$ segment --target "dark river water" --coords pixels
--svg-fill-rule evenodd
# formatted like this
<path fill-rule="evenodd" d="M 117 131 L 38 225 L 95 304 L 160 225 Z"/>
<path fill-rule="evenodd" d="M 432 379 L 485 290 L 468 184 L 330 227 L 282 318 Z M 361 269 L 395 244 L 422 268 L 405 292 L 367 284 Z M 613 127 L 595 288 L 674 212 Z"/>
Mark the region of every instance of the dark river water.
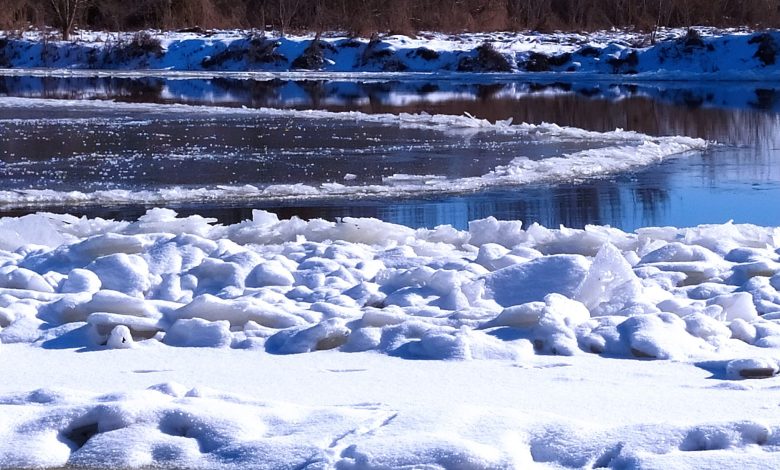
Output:
<path fill-rule="evenodd" d="M 457 178 L 480 176 L 522 154 L 532 160 L 609 145 L 597 140 L 555 142 L 495 133 L 463 134 L 387 126 L 355 120 L 314 120 L 258 114 L 196 113 L 158 107 L 150 110 L 111 107 L 83 108 L 68 105 L 26 106 L 11 103 L 11 97 L 118 101 L 124 103 L 192 104 L 226 107 L 311 109 L 373 113 L 469 114 L 492 121 L 512 118 L 514 122 L 551 123 L 597 131 L 633 130 L 655 136 L 685 135 L 719 142 L 706 151 L 670 160 L 635 171 L 587 181 L 566 181 L 430 195 L 397 193 L 390 197 L 332 198 L 279 198 L 199 200 L 167 204 L 182 214 L 199 213 L 230 223 L 250 217 L 252 209 L 268 209 L 282 216 L 321 217 L 368 216 L 416 227 L 450 224 L 463 229 L 469 220 L 492 216 L 558 226 L 582 227 L 587 224 L 607 224 L 627 230 L 647 226 L 734 222 L 780 226 L 780 83 L 632 83 L 537 81 L 466 81 L 410 77 L 390 81 L 320 80 L 316 81 L 204 79 L 53 77 L 0 76 L 0 190 L 40 189 L 92 191 L 106 189 L 145 189 L 163 185 L 215 185 L 321 183 L 375 184 L 391 174 L 439 175 Z M 123 203 L 46 204 L 42 205 L 8 204 L 0 208 L 1 215 L 19 215 L 39 210 L 129 219 L 142 214 L 148 207 L 129 200 Z"/>

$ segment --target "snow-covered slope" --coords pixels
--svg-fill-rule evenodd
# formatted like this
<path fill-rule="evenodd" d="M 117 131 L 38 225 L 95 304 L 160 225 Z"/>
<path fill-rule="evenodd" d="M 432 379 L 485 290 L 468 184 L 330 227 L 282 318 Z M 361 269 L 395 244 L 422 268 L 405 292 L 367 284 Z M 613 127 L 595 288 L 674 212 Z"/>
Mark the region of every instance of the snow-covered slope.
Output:
<path fill-rule="evenodd" d="M 414 230 L 372 219 L 284 220 L 257 210 L 252 220 L 225 227 L 199 217 L 179 218 L 170 210 L 154 209 L 135 223 L 44 214 L 0 220 L 0 375 L 0 468 L 76 465 L 124 467 L 253 468 L 515 468 L 527 466 L 682 468 L 692 464 L 773 466 L 780 430 L 776 381 L 734 381 L 776 375 L 780 365 L 780 229 L 728 224 L 687 228 L 646 228 L 631 234 L 607 227 L 556 230 L 491 219 L 474 221 L 467 232 L 448 227 Z"/>
<path fill-rule="evenodd" d="M 389 36 L 370 40 L 332 35 L 318 40 L 310 36 L 291 36 L 281 37 L 235 32 L 203 33 L 140 33 L 85 33 L 73 42 L 43 40 L 36 34 L 0 40 L 0 66 L 12 68 L 125 69 L 162 69 L 180 71 L 268 71 L 319 70 L 329 72 L 436 72 L 470 73 L 495 72 L 557 73 L 584 75 L 612 74 L 661 79 L 771 79 L 780 76 L 776 59 L 780 46 L 780 32 L 719 31 L 701 28 L 694 32 L 671 30 L 660 32 L 657 43 L 651 44 L 649 36 L 632 33 L 606 32 L 590 34 L 569 34 L 509 33 L 446 35 L 423 32 L 419 37 Z"/>

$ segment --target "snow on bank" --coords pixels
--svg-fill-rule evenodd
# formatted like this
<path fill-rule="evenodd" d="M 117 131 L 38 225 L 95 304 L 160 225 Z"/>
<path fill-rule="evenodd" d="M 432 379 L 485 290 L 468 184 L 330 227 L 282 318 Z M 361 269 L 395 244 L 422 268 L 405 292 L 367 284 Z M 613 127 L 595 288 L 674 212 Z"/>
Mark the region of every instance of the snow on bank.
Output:
<path fill-rule="evenodd" d="M 468 232 L 446 227 L 416 230 L 371 219 L 281 220 L 269 213 L 255 210 L 252 220 L 225 227 L 198 216 L 179 218 L 172 210 L 153 209 L 135 223 L 47 214 L 0 219 L 0 376 L 0 468 L 76 466 L 226 468 L 522 468 L 536 464 L 581 467 L 773 466 L 780 443 L 780 415 L 776 382 L 748 380 L 777 374 L 780 355 L 780 228 L 727 224 L 690 228 L 654 227 L 627 233 L 607 227 L 556 230 L 489 218 L 471 222 Z"/>
<path fill-rule="evenodd" d="M 106 351 L 92 355 L 9 346 L 3 347 L 3 376 L 15 378 L 18 390 L 1 384 L 0 417 L 4 422 L 0 442 L 0 468 L 84 467 L 95 468 L 214 468 L 235 469 L 324 468 L 353 469 L 424 468 L 438 469 L 583 468 L 771 468 L 776 465 L 780 428 L 780 413 L 770 404 L 779 398 L 773 380 L 733 383 L 709 380 L 705 371 L 684 364 L 591 358 L 546 358 L 517 364 L 494 361 L 467 362 L 409 361 L 368 354 L 321 353 L 287 358 L 234 351 L 229 355 L 208 349 L 181 349 L 172 354 L 155 356 L 143 350 Z M 50 386 L 53 377 L 67 385 Z M 25 374 L 12 371 L 30 365 Z"/>
<path fill-rule="evenodd" d="M 173 187 L 105 189 L 89 192 L 31 188 L 0 190 L 0 205 L 7 207 L 30 207 L 48 205 L 145 203 L 163 205 L 176 202 L 199 201 L 281 199 L 285 198 L 394 197 L 416 194 L 459 193 L 494 187 L 505 187 L 544 182 L 551 183 L 569 182 L 601 177 L 658 163 L 668 158 L 705 149 L 708 144 L 705 140 L 678 136 L 655 137 L 630 131 L 595 132 L 552 124 L 513 124 L 511 120 L 492 122 L 467 115 L 463 116 L 416 114 L 369 114 L 358 112 L 301 111 L 264 108 L 257 109 L 178 105 L 136 104 L 101 101 L 47 100 L 20 98 L 6 98 L 0 105 L 3 109 L 67 108 L 74 110 L 110 110 L 114 112 L 143 113 L 144 119 L 149 119 L 149 113 L 160 113 L 164 120 L 183 115 L 258 116 L 268 118 L 367 123 L 404 128 L 424 129 L 439 133 L 466 137 L 480 133 L 514 136 L 536 142 L 580 142 L 583 150 L 536 160 L 518 157 L 479 176 L 459 178 L 436 174 L 388 174 L 383 176 L 381 184 L 361 184 L 355 177 L 312 184 L 263 184 L 225 185 L 206 187 Z M 4 122 L 17 122 L 14 117 Z"/>
<path fill-rule="evenodd" d="M 236 32 L 130 34 L 126 33 L 85 33 L 73 42 L 44 41 L 35 34 L 0 40 L 0 66 L 11 68 L 128 69 L 161 69 L 181 71 L 269 71 L 314 70 L 330 72 L 444 72 L 469 73 L 496 72 L 557 73 L 583 75 L 626 75 L 665 79 L 774 79 L 780 75 L 776 59 L 780 44 L 780 35 L 776 32 L 720 31 L 700 27 L 697 33 L 686 34 L 684 30 L 662 31 L 656 44 L 650 44 L 649 37 L 633 33 L 603 32 L 589 35 L 573 33 L 507 33 L 447 35 L 423 32 L 418 38 L 388 36 L 372 40 L 332 36 L 317 41 L 311 36 L 278 36 Z"/>

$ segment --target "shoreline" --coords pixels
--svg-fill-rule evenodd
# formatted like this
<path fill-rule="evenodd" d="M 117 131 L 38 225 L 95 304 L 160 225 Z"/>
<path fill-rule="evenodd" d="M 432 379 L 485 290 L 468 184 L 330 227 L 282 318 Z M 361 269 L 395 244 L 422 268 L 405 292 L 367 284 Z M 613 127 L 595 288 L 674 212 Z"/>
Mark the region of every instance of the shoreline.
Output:
<path fill-rule="evenodd" d="M 484 75 L 500 80 L 522 78 L 551 78 L 593 80 L 610 79 L 674 81 L 680 80 L 755 81 L 780 79 L 780 67 L 776 59 L 780 46 L 780 33 L 773 31 L 717 30 L 710 28 L 665 30 L 656 43 L 651 44 L 645 35 L 623 31 L 580 33 L 465 33 L 457 35 L 426 33 L 414 38 L 397 35 L 369 39 L 335 35 L 319 36 L 280 36 L 229 31 L 210 34 L 162 32 L 115 33 L 83 32 L 80 39 L 69 41 L 50 41 L 33 32 L 0 40 L 0 68 L 4 73 L 69 74 L 124 76 L 144 74 L 155 76 L 255 76 L 315 78 L 329 76 L 348 77 L 380 74 L 400 78 L 422 74 L 438 79 L 457 79 Z"/>

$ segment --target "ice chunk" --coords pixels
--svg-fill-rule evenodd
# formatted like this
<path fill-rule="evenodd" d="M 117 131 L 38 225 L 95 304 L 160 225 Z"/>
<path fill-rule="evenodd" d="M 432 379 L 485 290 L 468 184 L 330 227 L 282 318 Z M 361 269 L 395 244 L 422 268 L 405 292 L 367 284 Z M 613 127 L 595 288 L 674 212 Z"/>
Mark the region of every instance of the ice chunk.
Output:
<path fill-rule="evenodd" d="M 102 286 L 102 284 L 98 276 L 92 271 L 85 269 L 77 268 L 69 272 L 66 279 L 62 284 L 60 290 L 63 293 L 77 293 L 81 292 L 92 293 L 99 291 Z"/>
<path fill-rule="evenodd" d="M 303 325 L 304 320 L 276 306 L 271 305 L 258 299 L 237 300 L 231 301 L 221 299 L 211 295 L 205 294 L 195 298 L 192 302 L 171 313 L 170 316 L 172 320 L 198 318 L 213 321 L 225 320 L 234 326 L 242 326 L 251 320 L 261 325 L 274 328 L 284 328 Z"/>
<path fill-rule="evenodd" d="M 141 256 L 118 253 L 101 257 L 89 264 L 86 269 L 95 273 L 100 280 L 103 288 L 124 293 L 131 296 L 142 297 L 151 287 L 151 283 L 148 264 Z"/>
<path fill-rule="evenodd" d="M 704 314 L 698 313 L 686 315 L 683 319 L 685 322 L 688 333 L 694 336 L 705 340 L 713 344 L 718 344 L 728 339 L 732 336 L 732 332 L 724 323 Z"/>
<path fill-rule="evenodd" d="M 620 251 L 610 243 L 606 243 L 600 249 L 594 259 L 587 274 L 578 287 L 575 298 L 586 306 L 594 316 L 615 314 L 626 308 L 643 302 L 643 286 Z"/>
<path fill-rule="evenodd" d="M 770 285 L 776 289 L 778 291 L 780 291 L 780 273 L 773 275 L 770 279 Z"/>
<path fill-rule="evenodd" d="M 734 339 L 740 340 L 748 344 L 752 344 L 755 342 L 757 335 L 756 327 L 748 323 L 742 319 L 736 319 L 728 325 Z"/>
<path fill-rule="evenodd" d="M 133 297 L 114 291 L 102 290 L 92 295 L 88 293 L 70 294 L 42 308 L 40 313 L 40 317 L 56 324 L 85 321 L 88 315 L 95 312 L 105 312 L 159 319 L 160 313 L 152 305 L 137 297 Z"/>
<path fill-rule="evenodd" d="M 504 342 L 478 331 L 463 329 L 451 331 L 441 329 L 431 329 L 425 332 L 419 340 L 409 342 L 394 352 L 398 355 L 409 358 L 441 360 L 484 360 L 488 359 L 509 360 L 516 360 L 531 354 L 531 347 L 529 342 L 514 344 Z"/>
<path fill-rule="evenodd" d="M 683 262 L 702 261 L 712 263 L 718 263 L 722 261 L 721 257 L 705 247 L 694 245 L 687 245 L 677 242 L 671 242 L 649 253 L 641 258 L 640 264 L 656 263 L 663 262 Z"/>
<path fill-rule="evenodd" d="M 283 330 L 268 339 L 266 343 L 266 350 L 273 353 L 284 354 L 294 354 L 320 350 L 334 349 L 341 346 L 346 342 L 351 330 L 345 325 L 345 321 L 340 318 L 331 318 L 309 328 L 294 330 Z"/>
<path fill-rule="evenodd" d="M 289 286 L 294 284 L 295 280 L 291 272 L 281 263 L 275 260 L 269 260 L 257 265 L 249 274 L 246 279 L 246 287 Z"/>
<path fill-rule="evenodd" d="M 379 327 L 362 327 L 352 331 L 346 342 L 342 347 L 342 351 L 349 352 L 357 352 L 373 350 L 377 349 L 380 344 L 382 335 L 382 329 Z"/>
<path fill-rule="evenodd" d="M 102 312 L 96 312 L 89 315 L 86 322 L 95 328 L 96 333 L 104 339 L 120 325 L 128 329 L 127 333 L 133 335 L 134 338 L 139 338 L 148 339 L 154 337 L 156 333 L 164 329 L 160 322 L 156 319 Z"/>
<path fill-rule="evenodd" d="M 402 323 L 408 319 L 407 314 L 397 307 L 393 306 L 389 306 L 383 309 L 367 307 L 364 311 L 361 323 L 363 326 L 376 327 L 382 327 L 390 325 L 396 325 Z"/>
<path fill-rule="evenodd" d="M 343 292 L 343 294 L 355 300 L 355 302 L 359 305 L 372 307 L 382 305 L 386 298 L 386 295 L 379 291 L 379 286 L 372 282 L 363 282 Z"/>
<path fill-rule="evenodd" d="M 553 255 L 535 259 L 521 264 L 500 269 L 484 277 L 485 281 L 486 295 L 490 296 L 500 305 L 505 307 L 543 300 L 549 293 L 558 293 L 568 297 L 573 297 L 588 272 L 590 264 L 585 257 L 578 255 Z"/>
<path fill-rule="evenodd" d="M 551 294 L 545 297 L 545 307 L 540 316 L 538 325 L 533 331 L 534 349 L 541 352 L 558 355 L 575 355 L 579 350 L 575 329 L 590 318 L 590 314 L 586 307 L 578 301 L 572 300 L 558 294 Z"/>
<path fill-rule="evenodd" d="M 758 315 L 756 308 L 753 302 L 753 297 L 750 293 L 744 292 L 739 292 L 735 293 L 721 295 L 713 298 L 708 301 L 708 305 L 720 305 L 723 309 L 724 320 L 731 320 L 742 319 L 748 321 L 754 320 Z"/>
<path fill-rule="evenodd" d="M 204 294 L 221 295 L 228 297 L 235 297 L 241 294 L 244 288 L 244 282 L 246 273 L 238 264 L 217 259 L 211 258 L 207 258 L 198 266 L 189 270 L 188 273 L 196 277 L 197 281 L 196 295 Z"/>
<path fill-rule="evenodd" d="M 674 313 L 681 317 L 692 314 L 700 313 L 704 311 L 705 307 L 705 302 L 701 301 L 692 300 L 684 298 L 670 298 L 658 303 L 657 308 L 664 312 Z"/>
<path fill-rule="evenodd" d="M 479 264 L 491 271 L 509 266 L 510 265 L 515 263 L 512 262 L 508 263 L 501 261 L 510 250 L 496 243 L 485 243 L 480 246 L 478 254 L 475 260 L 475 263 Z"/>
<path fill-rule="evenodd" d="M 232 335 L 230 331 L 230 323 L 227 321 L 216 321 L 212 322 L 198 318 L 191 319 L 182 319 L 175 321 L 163 338 L 164 343 L 172 346 L 187 347 L 212 347 L 219 348 L 230 347 L 232 340 Z"/>
<path fill-rule="evenodd" d="M 4 218 L 0 219 L 0 249 L 13 251 L 24 245 L 33 244 L 54 248 L 68 241 L 67 237 L 60 233 L 56 226 L 49 218 L 44 215 L 29 215 L 18 218 Z"/>
<path fill-rule="evenodd" d="M 778 363 L 775 359 L 763 358 L 748 358 L 746 359 L 738 359 L 729 361 L 726 367 L 726 373 L 729 378 L 734 379 L 745 379 L 766 378 L 771 377 L 777 374 L 779 369 Z"/>
<path fill-rule="evenodd" d="M 107 347 L 114 349 L 128 349 L 134 347 L 134 341 L 129 329 L 123 325 L 117 325 L 111 332 L 107 341 Z"/>
<path fill-rule="evenodd" d="M 617 327 L 623 341 L 633 356 L 641 358 L 668 359 L 677 359 L 686 357 L 703 349 L 705 343 L 700 339 L 689 335 L 686 330 L 686 323 L 674 314 L 663 313 L 658 315 L 638 315 L 627 319 Z"/>
<path fill-rule="evenodd" d="M 517 327 L 521 328 L 526 327 L 531 327 L 537 325 L 546 306 L 545 302 L 540 301 L 536 301 L 507 307 L 494 319 L 489 322 L 485 325 L 486 327 L 501 326 Z"/>
<path fill-rule="evenodd" d="M 183 303 L 189 303 L 192 299 L 192 291 L 182 289 L 182 277 L 177 274 L 170 273 L 162 275 L 159 284 L 155 287 L 151 297 L 157 299 Z"/>
<path fill-rule="evenodd" d="M 120 253 L 127 254 L 135 254 L 142 253 L 145 247 L 144 240 L 136 236 L 129 236 L 116 233 L 109 233 L 105 234 L 97 235 L 82 241 L 70 247 L 70 258 L 87 262 L 103 256 Z"/>
<path fill-rule="evenodd" d="M 16 289 L 32 290 L 42 292 L 55 292 L 52 287 L 42 276 L 35 272 L 24 268 L 12 266 L 0 267 L 0 287 Z"/>
<path fill-rule="evenodd" d="M 210 218 L 205 218 L 199 215 L 194 215 L 183 218 L 178 218 L 176 212 L 170 209 L 158 208 L 154 208 L 149 210 L 134 223 L 127 228 L 127 233 L 155 233 L 160 232 L 180 234 L 187 233 L 203 236 L 207 235 L 213 228 L 210 224 L 214 223 L 218 219 Z"/>
<path fill-rule="evenodd" d="M 8 326 L 16 319 L 17 315 L 15 311 L 11 309 L 7 308 L 0 307 L 0 328 L 4 328 Z"/>
<path fill-rule="evenodd" d="M 732 276 L 729 280 L 730 284 L 740 285 L 757 276 L 762 276 L 770 278 L 780 271 L 780 263 L 766 259 L 764 260 L 755 261 L 737 265 L 732 268 Z"/>
<path fill-rule="evenodd" d="M 99 311 L 150 318 L 159 318 L 160 314 L 151 303 L 136 297 L 129 296 L 120 292 L 105 290 L 101 290 L 94 294 L 90 300 L 84 306 L 84 310 L 91 313 Z"/>
<path fill-rule="evenodd" d="M 181 248 L 177 244 L 166 240 L 165 242 L 159 242 L 152 246 L 144 255 L 151 273 L 159 275 L 169 273 L 179 273 L 183 271 L 183 263 L 184 259 Z M 190 248 L 199 251 L 196 247 Z"/>
<path fill-rule="evenodd" d="M 580 347 L 584 351 L 599 354 L 605 353 L 616 355 L 626 355 L 626 349 L 620 337 L 620 335 L 616 327 L 626 319 L 615 316 L 610 316 L 606 317 L 598 317 L 592 318 L 581 324 L 574 330 Z"/>
<path fill-rule="evenodd" d="M 252 210 L 252 222 L 259 226 L 266 226 L 275 224 L 280 222 L 278 216 L 274 213 L 262 210 Z"/>
<path fill-rule="evenodd" d="M 476 221 L 469 221 L 470 244 L 480 246 L 487 243 L 494 243 L 509 248 L 526 241 L 529 237 L 522 228 L 522 221 L 500 221 L 493 217 L 488 218 Z"/>

